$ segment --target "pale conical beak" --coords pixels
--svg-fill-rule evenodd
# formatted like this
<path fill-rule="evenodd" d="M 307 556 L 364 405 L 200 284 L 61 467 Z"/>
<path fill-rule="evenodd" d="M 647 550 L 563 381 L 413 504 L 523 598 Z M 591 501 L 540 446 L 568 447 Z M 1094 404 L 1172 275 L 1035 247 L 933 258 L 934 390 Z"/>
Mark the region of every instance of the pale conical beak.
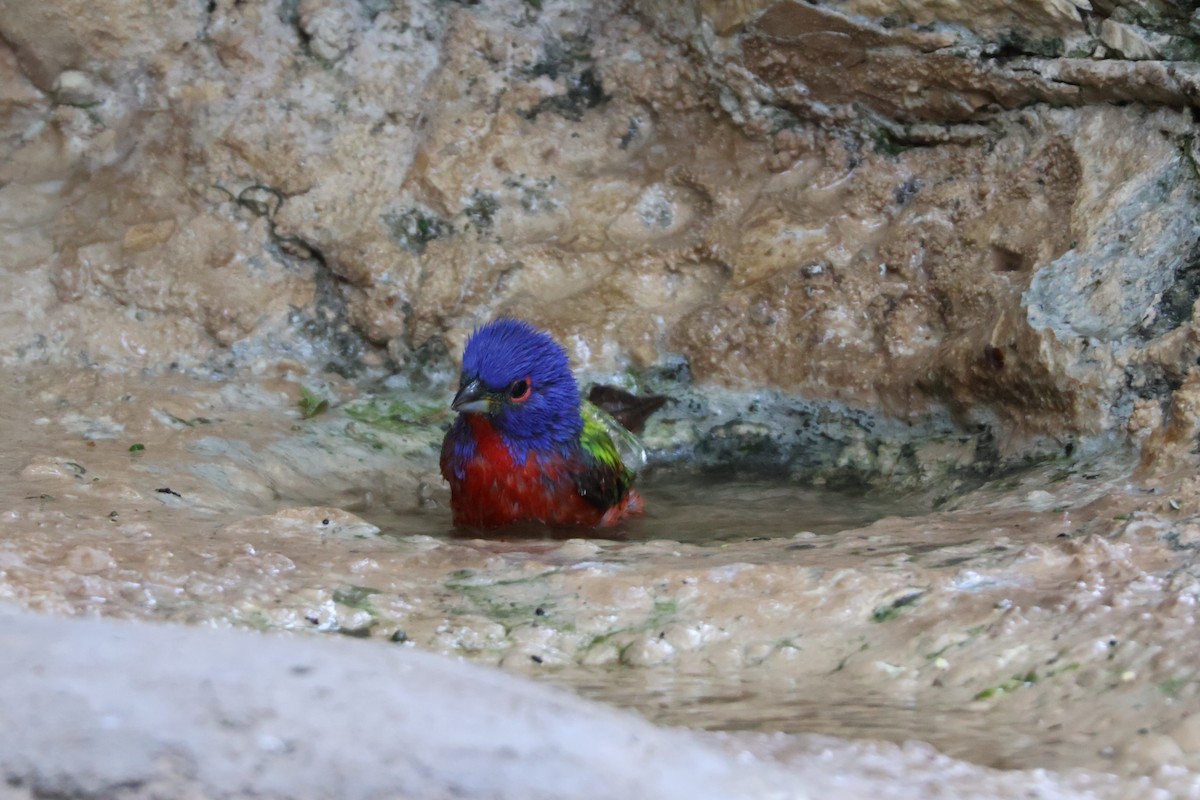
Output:
<path fill-rule="evenodd" d="M 491 403 L 486 390 L 480 379 L 475 379 L 460 388 L 450 405 L 452 409 L 461 413 L 470 413 L 485 414 L 490 411 Z"/>

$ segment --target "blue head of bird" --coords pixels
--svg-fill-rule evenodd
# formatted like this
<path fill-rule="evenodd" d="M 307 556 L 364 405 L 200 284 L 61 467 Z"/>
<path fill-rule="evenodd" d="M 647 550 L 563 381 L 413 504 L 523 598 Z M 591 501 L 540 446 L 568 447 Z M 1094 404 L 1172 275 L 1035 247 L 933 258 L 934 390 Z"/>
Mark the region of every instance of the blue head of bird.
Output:
<path fill-rule="evenodd" d="M 547 333 L 517 319 L 501 318 L 475 329 L 465 347 L 459 388 L 451 407 L 462 414 L 477 414 L 485 416 L 506 441 L 523 451 L 559 448 L 578 439 L 583 424 L 580 414 L 578 388 L 570 368 L 566 351 Z"/>

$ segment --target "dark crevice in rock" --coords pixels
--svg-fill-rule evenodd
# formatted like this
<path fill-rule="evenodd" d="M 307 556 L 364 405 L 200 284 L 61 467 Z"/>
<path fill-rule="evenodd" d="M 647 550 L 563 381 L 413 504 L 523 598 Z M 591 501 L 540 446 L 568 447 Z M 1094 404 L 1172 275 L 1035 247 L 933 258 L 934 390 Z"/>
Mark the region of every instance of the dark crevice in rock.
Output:
<path fill-rule="evenodd" d="M 567 93 L 544 98 L 530 109 L 520 112 L 522 116 L 531 121 L 535 121 L 542 112 L 555 113 L 567 119 L 577 122 L 581 120 L 585 111 L 604 104 L 611 98 L 604 90 L 600 79 L 595 69 L 590 67 L 577 74 L 567 77 Z"/>
<path fill-rule="evenodd" d="M 346 301 L 336 275 L 324 265 L 323 259 L 318 259 L 321 268 L 315 271 L 315 297 L 312 307 L 293 308 L 289 321 L 295 326 L 299 339 L 307 343 L 312 352 L 308 361 L 317 360 L 322 370 L 350 378 L 360 377 L 366 370 L 363 357 L 368 350 L 382 352 L 381 348 L 369 342 L 349 320 Z"/>
<path fill-rule="evenodd" d="M 518 113 L 532 122 L 543 112 L 555 113 L 571 121 L 581 121 L 584 111 L 605 104 L 611 97 L 604 89 L 591 52 L 591 39 L 586 33 L 582 35 L 548 39 L 544 45 L 542 58 L 522 71 L 529 78 L 545 77 L 555 81 L 562 78 L 568 87 L 565 93 L 544 98 L 532 107 Z"/>
<path fill-rule="evenodd" d="M 499 198 L 493 193 L 476 189 L 464 206 L 462 212 L 467 218 L 470 224 L 474 226 L 480 233 L 491 229 L 494 223 L 494 218 L 500 207 Z"/>
<path fill-rule="evenodd" d="M 382 220 L 388 230 L 390 238 L 405 251 L 418 255 L 423 254 L 430 242 L 446 237 L 454 233 L 453 226 L 429 209 L 413 206 L 401 212 L 385 214 Z"/>
<path fill-rule="evenodd" d="M 409 385 L 418 390 L 436 389 L 445 385 L 456 370 L 456 363 L 444 339 L 439 335 L 427 339 L 408 351 L 402 370 L 409 380 Z"/>
<path fill-rule="evenodd" d="M 1192 320 L 1194 303 L 1200 296 L 1200 240 L 1198 240 L 1189 255 L 1176 270 L 1171 283 L 1162 293 L 1154 308 L 1153 318 L 1137 332 L 1147 340 L 1156 338 Z"/>
<path fill-rule="evenodd" d="M 532 78 L 544 76 L 556 81 L 560 75 L 571 75 L 582 69 L 592 66 L 595 62 L 590 53 L 591 41 L 587 34 L 576 36 L 564 36 L 560 38 L 550 37 L 545 41 L 541 58 L 521 72 L 525 75 Z"/>
<path fill-rule="evenodd" d="M 1169 415 L 1173 392 L 1182 387 L 1182 377 L 1158 364 L 1152 363 L 1138 363 L 1125 366 L 1123 370 L 1123 380 L 1120 387 L 1114 394 L 1110 410 L 1115 419 L 1126 421 L 1132 417 L 1137 401 L 1152 401 L 1160 408 L 1164 415 Z"/>
<path fill-rule="evenodd" d="M 992 245 L 991 250 L 995 272 L 1026 272 L 1030 270 L 1031 264 L 1028 258 L 1019 253 L 999 245 Z"/>
<path fill-rule="evenodd" d="M 983 47 L 981 54 L 982 58 L 993 61 L 1002 62 L 1012 59 L 1032 56 L 1043 58 L 1057 58 L 1065 53 L 1064 41 L 1059 37 L 1049 37 L 1038 39 L 1029 37 L 1016 30 L 1010 30 L 1000 34 L 995 42 Z"/>
<path fill-rule="evenodd" d="M 312 38 L 301 23 L 299 10 L 300 0 L 283 0 L 279 7 L 278 15 L 281 22 L 287 25 L 294 31 L 301 46 L 305 53 L 309 53 L 309 48 Z"/>

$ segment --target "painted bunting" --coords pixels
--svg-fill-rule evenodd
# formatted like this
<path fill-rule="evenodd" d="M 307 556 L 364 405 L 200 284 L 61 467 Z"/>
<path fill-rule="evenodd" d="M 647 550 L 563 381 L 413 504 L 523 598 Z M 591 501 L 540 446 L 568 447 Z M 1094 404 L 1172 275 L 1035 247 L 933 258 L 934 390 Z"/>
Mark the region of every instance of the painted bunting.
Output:
<path fill-rule="evenodd" d="M 564 349 L 548 334 L 516 319 L 501 318 L 476 329 L 465 346 L 459 388 L 450 407 L 460 413 L 443 440 L 440 463 L 442 475 L 450 484 L 454 523 L 487 529 L 519 521 L 536 521 L 552 526 L 608 526 L 643 509 L 641 498 L 632 488 L 634 470 L 646 456 L 635 438 L 600 410 L 582 401 Z"/>

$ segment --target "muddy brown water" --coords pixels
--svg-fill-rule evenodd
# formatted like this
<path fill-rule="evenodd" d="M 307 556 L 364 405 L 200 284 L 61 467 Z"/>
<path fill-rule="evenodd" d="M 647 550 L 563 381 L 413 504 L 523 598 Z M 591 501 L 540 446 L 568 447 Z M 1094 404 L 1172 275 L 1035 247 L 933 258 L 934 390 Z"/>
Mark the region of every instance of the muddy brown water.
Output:
<path fill-rule="evenodd" d="M 453 541 L 485 536 L 492 540 L 516 543 L 579 538 L 625 542 L 669 540 L 698 545 L 720 546 L 746 540 L 790 537 L 803 532 L 825 535 L 863 526 L 887 516 L 914 516 L 929 512 L 929 500 L 923 496 L 815 488 L 780 479 L 725 477 L 676 473 L 667 468 L 639 477 L 638 490 L 646 501 L 646 513 L 609 529 L 584 532 L 573 528 L 551 529 L 535 525 L 514 525 L 494 532 L 453 528 L 441 503 L 434 502 L 425 507 L 361 507 L 358 512 L 386 535 L 397 536 L 420 533 Z M 445 500 L 441 492 L 430 488 L 429 495 Z M 797 544 L 798 549 L 813 545 Z"/>
<path fill-rule="evenodd" d="M 814 732 L 854 738 L 927 741 L 949 754 L 991 766 L 1096 769 L 1180 784 L 1200 765 L 1194 610 L 1200 591 L 1193 499 L 1134 481 L 1120 458 L 1084 468 L 1055 465 L 984 487 L 933 513 L 918 499 L 828 492 L 781 483 L 649 475 L 643 487 L 650 513 L 607 538 L 508 534 L 485 538 L 451 529 L 436 465 L 437 432 L 379 433 L 352 420 L 341 406 L 309 421 L 299 417 L 295 382 L 264 376 L 235 383 L 174 377 L 129 379 L 80 371 L 17 376 L 2 388 L 0 520 L 0 598 L 38 610 L 373 639 L 463 656 L 569 686 L 584 695 L 633 709 L 660 723 L 723 730 Z"/>

